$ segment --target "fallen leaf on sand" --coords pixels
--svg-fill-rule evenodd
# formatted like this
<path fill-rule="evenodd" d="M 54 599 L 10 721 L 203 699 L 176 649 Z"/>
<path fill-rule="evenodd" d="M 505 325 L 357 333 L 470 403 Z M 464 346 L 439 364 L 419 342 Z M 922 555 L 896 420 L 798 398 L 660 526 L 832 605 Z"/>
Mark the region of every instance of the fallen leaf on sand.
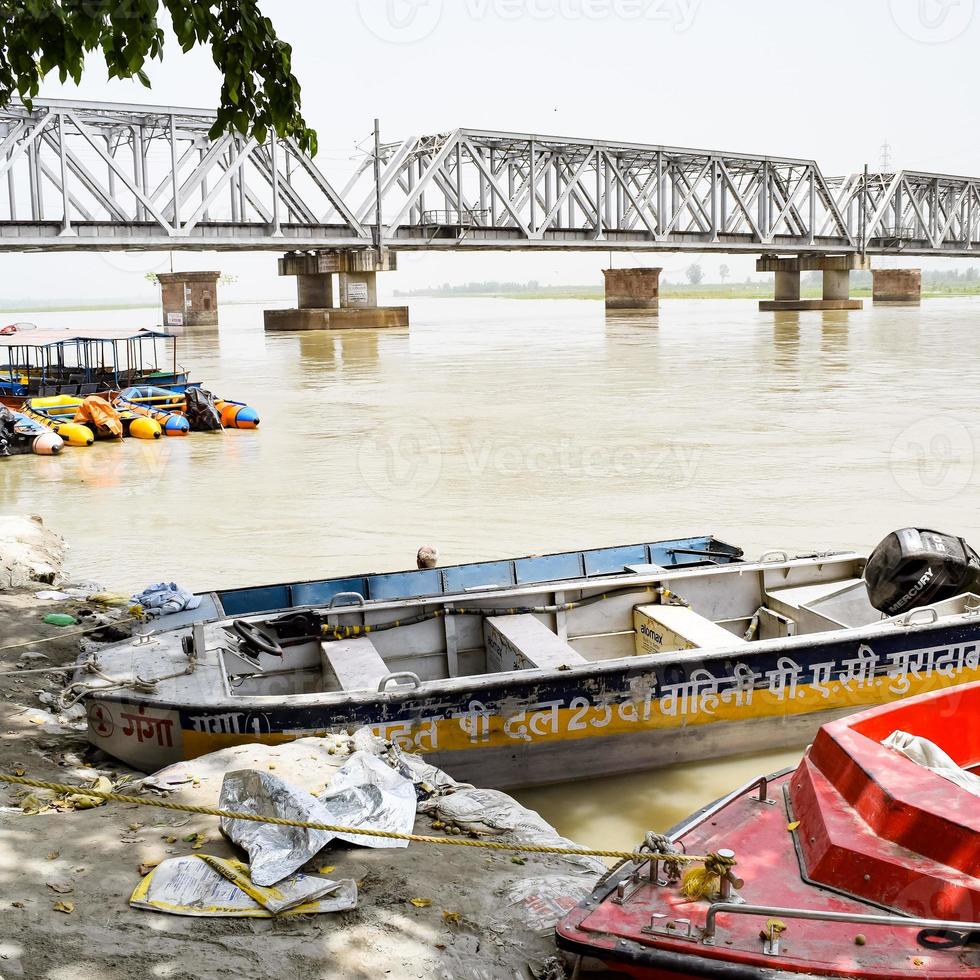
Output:
<path fill-rule="evenodd" d="M 59 894 L 68 894 L 73 892 L 73 884 L 66 882 L 47 882 L 47 887 Z"/>
<path fill-rule="evenodd" d="M 527 865 L 527 858 L 519 855 L 515 855 L 510 858 L 512 864 L 519 865 Z"/>
<path fill-rule="evenodd" d="M 151 871 L 159 865 L 160 861 L 147 861 L 139 864 L 138 872 L 141 877 L 145 877 Z"/>
<path fill-rule="evenodd" d="M 51 861 L 57 860 L 61 853 L 57 851 L 51 851 L 46 854 L 46 860 Z"/>
<path fill-rule="evenodd" d="M 442 913 L 443 920 L 448 924 L 457 925 L 461 923 L 462 919 L 461 913 L 454 911 L 448 911 L 444 910 Z"/>
<path fill-rule="evenodd" d="M 62 900 L 57 902 L 52 906 L 53 910 L 68 914 L 73 913 L 75 908 L 74 903 L 68 900 Z"/>
<path fill-rule="evenodd" d="M 424 908 L 432 905 L 432 899 L 415 897 L 409 899 L 410 904 L 411 904 L 417 908 Z"/>
<path fill-rule="evenodd" d="M 26 775 L 26 769 L 22 766 L 18 765 L 13 768 L 13 773 L 15 776 L 22 777 Z"/>
<path fill-rule="evenodd" d="M 317 869 L 317 874 L 328 874 L 334 871 L 336 866 L 322 866 Z"/>
<path fill-rule="evenodd" d="M 24 908 L 26 904 L 22 901 L 16 900 L 11 902 L 11 906 L 15 908 Z"/>

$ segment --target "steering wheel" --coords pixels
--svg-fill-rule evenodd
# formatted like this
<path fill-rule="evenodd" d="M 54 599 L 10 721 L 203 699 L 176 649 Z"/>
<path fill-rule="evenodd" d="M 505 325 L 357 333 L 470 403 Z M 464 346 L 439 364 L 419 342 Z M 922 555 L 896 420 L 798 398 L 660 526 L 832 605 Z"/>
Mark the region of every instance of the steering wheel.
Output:
<path fill-rule="evenodd" d="M 254 624 L 246 620 L 236 619 L 232 624 L 233 629 L 247 646 L 272 656 L 282 657 L 284 653 L 282 646 L 274 639 L 268 636 Z"/>

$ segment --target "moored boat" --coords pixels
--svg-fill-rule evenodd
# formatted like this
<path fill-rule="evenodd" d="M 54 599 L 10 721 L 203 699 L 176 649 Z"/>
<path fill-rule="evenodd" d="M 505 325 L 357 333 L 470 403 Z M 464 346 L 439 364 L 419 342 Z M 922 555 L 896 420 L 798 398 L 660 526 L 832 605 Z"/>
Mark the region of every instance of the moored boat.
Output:
<path fill-rule="evenodd" d="M 21 413 L 12 411 L 4 406 L 0 405 L 0 456 L 32 453 L 41 456 L 59 455 L 64 445 L 63 439 L 50 429 Z"/>
<path fill-rule="evenodd" d="M 56 434 L 68 445 L 74 447 L 89 447 L 95 442 L 95 435 L 89 427 L 73 421 L 74 412 L 67 416 L 57 412 L 50 411 L 44 403 L 47 399 L 37 399 L 41 403 L 35 408 L 32 404 L 33 400 L 28 400 L 23 406 L 22 414 L 34 423 L 44 426 Z M 52 410 L 58 406 L 51 406 Z"/>
<path fill-rule="evenodd" d="M 19 410 L 27 399 L 60 395 L 82 397 L 139 384 L 160 385 L 179 392 L 192 384 L 188 372 L 177 363 L 176 337 L 154 329 L 137 331 L 103 328 L 81 331 L 59 330 L 14 330 L 8 334 L 0 334 L 0 402 Z"/>
<path fill-rule="evenodd" d="M 183 403 L 183 396 L 173 392 L 153 387 L 130 387 L 122 391 L 115 397 L 114 402 L 117 406 L 155 420 L 161 427 L 164 434 L 169 437 L 184 437 L 190 433 L 190 424 L 180 409 Z"/>
<path fill-rule="evenodd" d="M 980 964 L 980 682 L 883 705 L 822 726 L 797 769 L 760 778 L 688 819 L 665 838 L 648 838 L 643 845 L 659 857 L 624 862 L 558 924 L 557 942 L 566 953 L 596 961 L 615 972 L 646 980 L 676 980 L 683 977 L 784 978 L 819 976 L 865 978 L 976 977 Z M 684 854 L 708 859 L 690 864 Z M 681 864 L 671 864 L 670 853 L 681 855 Z"/>
<path fill-rule="evenodd" d="M 803 742 L 826 720 L 878 703 L 980 679 L 978 598 L 969 574 L 947 582 L 946 590 L 928 595 L 930 607 L 887 619 L 872 605 L 863 575 L 869 560 L 855 553 L 790 558 L 781 553 L 748 563 L 708 543 L 687 567 L 651 563 L 655 546 L 635 546 L 487 564 L 467 576 L 467 566 L 374 576 L 371 599 L 358 590 L 363 580 L 271 588 L 267 594 L 223 594 L 224 611 L 262 604 L 273 594 L 283 609 L 158 629 L 147 645 L 119 644 L 100 650 L 98 671 L 113 679 L 109 689 L 81 663 L 73 688 L 88 699 L 89 738 L 104 751 L 146 770 L 232 744 L 278 741 L 368 725 L 459 777 L 501 787 L 560 781 Z M 708 553 L 726 556 L 707 565 Z"/>
<path fill-rule="evenodd" d="M 83 434 L 74 430 L 76 426 L 88 431 L 94 439 L 116 439 L 131 437 L 148 440 L 159 439 L 162 434 L 161 426 L 155 420 L 126 409 L 118 410 L 106 399 L 94 394 L 83 399 L 64 395 L 29 399 L 24 408 L 25 414 L 57 432 L 72 445 L 87 445 Z"/>
<path fill-rule="evenodd" d="M 131 386 L 120 392 L 117 401 L 136 411 L 140 411 L 158 420 L 166 428 L 166 423 L 175 418 L 184 420 L 188 430 L 205 428 L 196 424 L 197 413 L 188 410 L 188 394 L 186 390 L 180 392 L 152 385 Z M 198 390 L 194 393 L 199 401 L 203 399 L 209 406 L 212 401 L 219 425 L 206 427 L 217 428 L 256 429 L 261 422 L 257 409 L 240 402 L 217 398 L 197 386 L 191 386 Z"/>

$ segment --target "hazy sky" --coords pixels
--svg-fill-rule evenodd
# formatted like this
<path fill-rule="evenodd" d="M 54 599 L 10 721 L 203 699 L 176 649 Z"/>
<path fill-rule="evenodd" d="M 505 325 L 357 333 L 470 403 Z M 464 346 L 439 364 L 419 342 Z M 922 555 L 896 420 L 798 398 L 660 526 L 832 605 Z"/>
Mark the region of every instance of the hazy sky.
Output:
<path fill-rule="evenodd" d="M 592 137 L 815 158 L 827 176 L 878 165 L 887 138 L 892 166 L 980 174 L 980 133 L 974 96 L 980 71 L 980 23 L 971 0 L 576 0 L 262 0 L 263 8 L 292 47 L 307 119 L 319 132 L 321 167 L 339 183 L 355 164 L 351 158 L 379 115 L 385 140 L 462 126 Z M 81 295 L 134 294 L 144 288 L 138 272 L 169 267 L 167 256 L 0 256 L 1 300 L 50 293 L 54 276 L 61 292 Z M 598 282 L 605 256 L 512 254 L 504 256 L 402 255 L 400 272 L 386 278 L 389 288 L 409 288 L 447 280 L 530 279 L 559 283 Z M 173 42 L 164 61 L 150 66 L 151 92 L 135 82 L 109 82 L 96 58 L 80 87 L 49 81 L 43 95 L 209 107 L 217 98 L 219 80 L 208 50 L 184 55 Z M 176 257 L 177 268 L 217 267 L 247 277 L 251 293 L 283 293 L 272 254 L 219 257 L 184 252 Z M 616 264 L 663 264 L 676 278 L 691 259 L 680 254 L 632 259 L 619 255 Z M 724 260 L 740 279 L 755 267 L 748 258 L 705 258 L 709 279 Z"/>

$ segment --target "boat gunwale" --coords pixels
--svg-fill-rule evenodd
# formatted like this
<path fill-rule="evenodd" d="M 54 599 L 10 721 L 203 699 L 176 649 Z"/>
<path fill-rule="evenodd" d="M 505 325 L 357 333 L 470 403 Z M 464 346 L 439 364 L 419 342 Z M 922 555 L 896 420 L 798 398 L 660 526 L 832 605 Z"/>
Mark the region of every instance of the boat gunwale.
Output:
<path fill-rule="evenodd" d="M 681 549 L 684 544 L 702 541 L 720 546 L 731 551 L 725 563 L 713 562 L 705 551 L 708 561 L 686 563 L 664 567 L 667 572 L 751 564 L 744 561 L 744 549 L 722 540 L 713 533 L 676 535 L 668 539 L 540 553 L 495 559 L 490 558 L 427 569 L 401 569 L 345 574 L 323 578 L 302 579 L 258 585 L 233 587 L 213 590 L 207 594 L 215 598 L 217 607 L 226 616 L 232 615 L 224 611 L 223 597 L 281 589 L 288 590 L 298 586 L 313 586 L 358 579 L 367 579 L 414 574 L 421 571 L 435 571 L 444 573 L 448 570 L 467 569 L 504 563 L 578 555 L 582 556 L 637 547 L 661 547 Z M 480 590 L 507 591 L 559 581 L 605 581 L 610 577 L 627 573 L 615 571 L 607 573 L 585 574 L 574 580 L 560 579 L 478 586 L 461 593 L 438 592 L 425 596 L 408 596 L 389 599 L 364 599 L 365 603 L 386 602 L 402 603 L 414 598 L 436 599 L 452 596 L 474 596 Z M 323 601 L 283 606 L 238 614 L 235 618 L 322 607 Z"/>
<path fill-rule="evenodd" d="M 95 690 L 88 696 L 108 701 L 145 704 L 180 711 L 190 711 L 198 707 L 205 712 L 231 707 L 240 709 L 268 707 L 277 704 L 299 709 L 322 706 L 382 704 L 390 705 L 454 695 L 464 692 L 478 693 L 518 681 L 534 684 L 550 678 L 573 681 L 614 674 L 627 668 L 632 674 L 675 665 L 704 664 L 744 657 L 747 652 L 744 645 L 737 644 L 714 649 L 701 648 L 692 650 L 624 656 L 612 659 L 586 662 L 561 671 L 538 668 L 442 678 L 426 681 L 411 689 L 397 688 L 384 691 L 322 691 L 309 693 L 235 696 L 227 692 L 227 670 L 222 670 L 223 685 L 222 696 L 205 703 L 166 701 L 161 694 L 111 691 L 103 695 Z M 902 616 L 867 625 L 753 641 L 750 652 L 774 656 L 803 647 L 816 649 L 869 636 L 889 636 L 938 634 L 945 638 L 951 631 L 969 624 L 980 627 L 976 613 L 947 613 L 930 622 L 902 622 Z M 210 663 L 198 661 L 199 668 L 224 667 L 221 648 L 207 651 L 215 660 Z M 132 641 L 124 641 L 99 652 L 132 648 Z M 212 628 L 224 628 L 222 621 L 210 624 Z M 83 669 L 84 659 L 79 658 L 78 671 Z M 178 626 L 173 633 L 190 628 Z M 740 572 L 748 569 L 741 564 Z"/>
<path fill-rule="evenodd" d="M 866 561 L 868 556 L 859 552 L 846 551 L 799 556 L 785 562 L 739 561 L 714 565 L 679 566 L 656 572 L 632 573 L 625 572 L 599 576 L 552 580 L 494 587 L 484 587 L 471 591 L 390 599 L 366 600 L 362 603 L 331 606 L 320 603 L 311 603 L 237 615 L 224 614 L 220 619 L 212 620 L 208 625 L 216 626 L 226 621 L 243 620 L 247 621 L 264 620 L 305 611 L 322 611 L 329 615 L 356 614 L 365 610 L 375 611 L 424 605 L 443 606 L 463 600 L 480 601 L 498 598 L 502 595 L 526 596 L 542 593 L 595 590 L 595 594 L 633 584 L 643 586 L 682 576 L 691 577 L 708 573 L 726 574 L 755 572 L 767 569 L 793 568 L 824 564 L 830 561 Z M 207 594 L 220 598 L 221 591 Z M 187 628 L 175 625 L 174 630 Z M 371 574 L 400 574 L 396 573 L 370 573 Z M 594 597 L 582 595 L 582 599 Z"/>

